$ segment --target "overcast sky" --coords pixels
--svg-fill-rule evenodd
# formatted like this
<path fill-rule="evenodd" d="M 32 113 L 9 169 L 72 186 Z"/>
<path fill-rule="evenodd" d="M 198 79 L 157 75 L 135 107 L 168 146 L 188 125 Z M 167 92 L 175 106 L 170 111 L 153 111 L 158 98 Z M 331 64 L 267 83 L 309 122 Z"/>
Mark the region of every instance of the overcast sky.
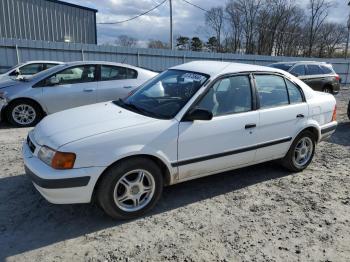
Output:
<path fill-rule="evenodd" d="M 138 39 L 143 46 L 149 39 L 158 39 L 169 42 L 169 7 L 168 2 L 150 13 L 135 20 L 117 25 L 97 25 L 98 33 L 98 43 L 100 44 L 108 42 L 113 43 L 117 36 L 125 34 Z M 164 0 L 64 0 L 68 2 L 93 8 L 98 9 L 97 18 L 97 22 L 119 21 L 124 20 L 144 12 L 162 2 Z M 188 4 L 182 0 L 173 0 L 174 35 L 183 35 L 191 37 L 197 35 L 202 38 L 206 38 L 209 34 L 204 26 L 204 12 Z M 334 6 L 330 12 L 328 20 L 346 24 L 347 18 L 350 8 L 347 4 L 349 0 L 331 0 Z M 212 7 L 220 5 L 224 6 L 227 0 L 188 0 L 208 10 Z M 308 0 L 295 0 L 305 7 Z"/>

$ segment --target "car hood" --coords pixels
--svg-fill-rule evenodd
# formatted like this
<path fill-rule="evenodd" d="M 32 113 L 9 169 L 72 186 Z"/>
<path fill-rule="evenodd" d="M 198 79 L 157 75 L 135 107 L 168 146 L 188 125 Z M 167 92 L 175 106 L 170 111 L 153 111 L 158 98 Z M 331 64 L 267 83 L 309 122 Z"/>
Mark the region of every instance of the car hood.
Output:
<path fill-rule="evenodd" d="M 18 81 L 14 80 L 13 80 L 10 78 L 6 76 L 5 76 L 1 78 L 0 79 L 0 89 L 3 89 L 8 87 L 13 86 L 18 84 Z"/>
<path fill-rule="evenodd" d="M 45 145 L 57 149 L 62 146 L 72 142 L 96 135 L 117 130 L 124 129 L 130 127 L 139 126 L 160 120 L 141 115 L 122 108 L 116 105 L 112 102 L 103 102 L 105 103 L 100 103 L 76 108 L 63 111 L 45 117 L 35 128 L 33 132 L 35 141 L 40 145 Z"/>

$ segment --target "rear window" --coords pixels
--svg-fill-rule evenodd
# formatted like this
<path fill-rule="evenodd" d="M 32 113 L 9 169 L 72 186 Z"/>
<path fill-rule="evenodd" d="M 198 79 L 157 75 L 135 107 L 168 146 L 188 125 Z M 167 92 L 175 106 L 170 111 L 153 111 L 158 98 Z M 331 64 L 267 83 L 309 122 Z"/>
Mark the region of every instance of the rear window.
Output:
<path fill-rule="evenodd" d="M 325 74 L 330 74 L 334 73 L 332 69 L 331 68 L 327 66 L 322 65 L 320 66 L 322 70 Z"/>
<path fill-rule="evenodd" d="M 294 64 L 289 63 L 283 64 L 284 63 L 280 63 L 278 64 L 272 64 L 268 67 L 271 67 L 279 69 L 286 71 L 288 71 Z"/>

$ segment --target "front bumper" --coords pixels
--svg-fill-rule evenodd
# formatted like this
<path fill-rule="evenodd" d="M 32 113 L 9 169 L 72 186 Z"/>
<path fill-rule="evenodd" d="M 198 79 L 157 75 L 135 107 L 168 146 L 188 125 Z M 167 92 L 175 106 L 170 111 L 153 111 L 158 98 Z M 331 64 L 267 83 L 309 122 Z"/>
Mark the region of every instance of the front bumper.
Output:
<path fill-rule="evenodd" d="M 3 115 L 2 111 L 5 107 L 7 104 L 3 99 L 0 99 L 0 123 L 2 120 L 2 115 Z"/>
<path fill-rule="evenodd" d="M 29 147 L 26 140 L 23 145 L 22 153 L 24 161 L 25 169 L 26 174 L 33 183 L 35 187 L 45 199 L 52 203 L 57 204 L 89 203 L 91 200 L 95 185 L 99 176 L 101 175 L 104 169 L 103 167 L 94 167 L 65 170 L 56 170 L 50 167 L 36 157 L 35 152 L 33 153 Z"/>

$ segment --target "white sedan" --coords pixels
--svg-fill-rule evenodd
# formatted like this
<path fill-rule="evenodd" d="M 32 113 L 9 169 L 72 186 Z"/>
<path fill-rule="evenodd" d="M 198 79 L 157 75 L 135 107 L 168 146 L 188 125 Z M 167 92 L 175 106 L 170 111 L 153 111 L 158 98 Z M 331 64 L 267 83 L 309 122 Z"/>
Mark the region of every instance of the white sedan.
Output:
<path fill-rule="evenodd" d="M 331 135 L 336 130 L 336 101 L 332 95 L 314 91 L 304 83 L 288 73 L 272 68 L 242 64 L 203 61 L 189 63 L 174 67 L 162 73 L 145 84 L 137 91 L 126 99 L 85 106 L 57 113 L 46 117 L 29 135 L 23 146 L 23 155 L 26 172 L 39 192 L 50 202 L 59 204 L 86 203 L 96 199 L 107 214 L 115 218 L 131 218 L 139 216 L 150 210 L 160 198 L 163 187 L 185 181 L 229 170 L 277 159 L 288 169 L 295 172 L 305 169 L 312 161 L 316 144 Z"/>

